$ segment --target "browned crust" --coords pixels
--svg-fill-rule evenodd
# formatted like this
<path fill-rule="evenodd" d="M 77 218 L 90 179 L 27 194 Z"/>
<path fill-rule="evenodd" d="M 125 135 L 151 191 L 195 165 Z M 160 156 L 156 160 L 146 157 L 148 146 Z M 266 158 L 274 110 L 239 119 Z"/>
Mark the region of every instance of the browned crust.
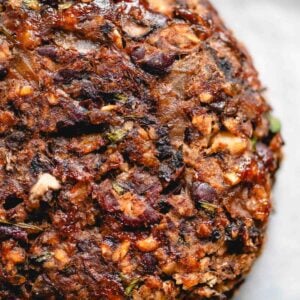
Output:
<path fill-rule="evenodd" d="M 275 172 L 280 162 L 282 141 L 279 131 L 270 124 L 270 108 L 263 97 L 262 88 L 249 55 L 225 27 L 216 12 L 206 0 L 122 1 L 71 1 L 66 4 L 58 1 L 10 0 L 0 2 L 0 285 L 0 299 L 176 299 L 226 299 L 243 279 L 260 251 L 271 206 L 270 195 Z"/>

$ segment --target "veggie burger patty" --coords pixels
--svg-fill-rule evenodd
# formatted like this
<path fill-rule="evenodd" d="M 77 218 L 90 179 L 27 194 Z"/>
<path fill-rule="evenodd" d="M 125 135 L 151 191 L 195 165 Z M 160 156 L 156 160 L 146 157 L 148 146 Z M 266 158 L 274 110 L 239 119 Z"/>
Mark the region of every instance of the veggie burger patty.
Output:
<path fill-rule="evenodd" d="M 280 123 L 271 113 L 262 93 L 263 89 L 248 53 L 231 34 L 207 0 L 93 0 L 69 1 L 47 0 L 1 0 L 0 5 L 0 299 L 155 299 L 228 299 L 250 269 L 262 246 L 266 224 L 271 210 L 270 192 L 281 157 Z"/>

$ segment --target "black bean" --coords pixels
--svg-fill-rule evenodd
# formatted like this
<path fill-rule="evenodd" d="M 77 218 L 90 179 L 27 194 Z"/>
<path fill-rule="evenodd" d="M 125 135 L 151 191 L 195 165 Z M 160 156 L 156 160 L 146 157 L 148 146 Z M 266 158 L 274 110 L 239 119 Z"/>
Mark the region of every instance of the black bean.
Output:
<path fill-rule="evenodd" d="M 243 253 L 244 246 L 244 242 L 242 237 L 241 236 L 237 236 L 239 237 L 235 240 L 229 241 L 227 243 L 228 253 L 233 254 L 239 254 Z"/>
<path fill-rule="evenodd" d="M 161 164 L 159 168 L 159 178 L 167 182 L 170 182 L 173 171 L 172 170 L 167 164 Z"/>
<path fill-rule="evenodd" d="M 171 157 L 173 153 L 172 148 L 170 144 L 170 140 L 168 134 L 168 129 L 165 127 L 161 127 L 157 132 L 157 133 L 159 136 L 159 138 L 156 144 L 159 155 L 159 159 L 162 160 L 166 159 Z"/>
<path fill-rule="evenodd" d="M 172 148 L 169 144 L 167 139 L 160 139 L 157 143 L 157 150 L 159 154 L 159 159 L 162 160 L 169 158 L 172 156 Z"/>
<path fill-rule="evenodd" d="M 15 131 L 8 135 L 5 142 L 7 147 L 12 150 L 16 150 L 20 148 L 26 140 L 26 134 L 22 131 Z"/>
<path fill-rule="evenodd" d="M 57 0 L 40 0 L 41 3 L 45 5 L 48 5 L 54 8 L 58 8 L 58 5 L 59 1 Z"/>
<path fill-rule="evenodd" d="M 140 46 L 134 48 L 131 52 L 131 59 L 147 72 L 154 75 L 162 75 L 168 72 L 170 67 L 174 62 L 176 57 L 172 54 L 168 54 L 160 51 L 150 49 L 152 50 L 147 51 L 144 47 Z"/>
<path fill-rule="evenodd" d="M 232 64 L 225 58 L 223 58 L 218 61 L 218 64 L 220 68 L 223 72 L 226 77 L 227 78 L 231 78 L 232 74 Z"/>
<path fill-rule="evenodd" d="M 80 94 L 81 98 L 86 99 L 98 100 L 100 98 L 100 94 L 98 90 L 92 82 L 88 81 L 83 81 L 81 87 Z"/>
<path fill-rule="evenodd" d="M 207 183 L 203 182 L 194 182 L 192 188 L 192 194 L 194 201 L 199 202 L 208 202 L 213 203 L 217 196 L 217 194 L 215 190 L 212 186 Z"/>
<path fill-rule="evenodd" d="M 76 70 L 70 69 L 62 69 L 57 72 L 54 77 L 55 82 L 59 83 L 60 82 L 66 84 L 68 84 L 72 82 L 72 80 L 76 79 L 80 79 L 82 76 L 81 72 Z"/>
<path fill-rule="evenodd" d="M 155 117 L 150 116 L 146 116 L 144 117 L 143 117 L 139 119 L 139 123 L 144 126 L 152 125 L 156 123 L 155 119 L 153 118 Z"/>
<path fill-rule="evenodd" d="M 113 25 L 107 22 L 105 22 L 100 28 L 101 32 L 105 34 L 109 34 L 113 29 Z"/>
<path fill-rule="evenodd" d="M 143 213 L 135 217 L 129 216 L 123 213 L 119 216 L 125 226 L 132 228 L 147 227 L 159 222 L 161 220 L 161 216 L 156 210 L 149 206 L 148 208 L 147 206 Z"/>
<path fill-rule="evenodd" d="M 154 75 L 162 75 L 168 72 L 170 67 L 171 67 L 175 60 L 175 56 L 173 55 L 168 54 L 160 52 L 158 52 L 153 54 L 144 60 L 141 65 L 142 67 L 145 71 Z"/>
<path fill-rule="evenodd" d="M 153 254 L 149 253 L 145 253 L 142 257 L 142 263 L 143 269 L 146 274 L 151 274 L 155 272 L 157 264 L 157 261 Z"/>
<path fill-rule="evenodd" d="M 262 160 L 265 166 L 267 167 L 272 166 L 272 165 L 274 161 L 273 153 L 265 144 L 261 143 L 257 143 L 256 146 L 256 151 L 259 156 Z"/>
<path fill-rule="evenodd" d="M 159 212 L 163 214 L 167 214 L 172 208 L 172 206 L 167 202 L 163 200 L 161 200 L 158 204 L 158 208 Z"/>
<path fill-rule="evenodd" d="M 12 238 L 19 241 L 27 241 L 27 232 L 24 230 L 15 226 L 12 226 L 0 225 L 0 239 L 7 239 Z"/>
<path fill-rule="evenodd" d="M 173 154 L 171 161 L 171 166 L 175 169 L 181 168 L 184 165 L 183 160 L 182 148 L 180 149 Z"/>
<path fill-rule="evenodd" d="M 37 51 L 39 55 L 48 57 L 53 60 L 56 60 L 58 57 L 57 49 L 52 45 L 46 45 L 38 48 Z"/>
<path fill-rule="evenodd" d="M 229 224 L 225 229 L 225 231 L 226 239 L 231 241 L 232 240 L 238 236 L 240 231 L 240 229 L 237 224 L 233 223 Z"/>
<path fill-rule="evenodd" d="M 198 139 L 200 135 L 198 130 L 194 129 L 196 128 L 187 127 L 185 130 L 184 135 L 184 142 L 188 144 L 192 143 L 193 140 L 197 140 L 197 137 Z"/>
<path fill-rule="evenodd" d="M 23 199 L 19 198 L 14 195 L 10 195 L 12 196 L 8 196 L 5 200 L 3 204 L 3 207 L 5 210 L 9 210 L 16 207 L 18 205 L 23 202 Z"/>
<path fill-rule="evenodd" d="M 141 60 L 145 57 L 146 51 L 144 47 L 135 47 L 131 52 L 131 58 L 136 62 Z"/>
<path fill-rule="evenodd" d="M 261 244 L 261 233 L 259 229 L 257 227 L 253 226 L 254 227 L 251 227 L 249 231 L 249 235 L 254 245 L 258 245 Z"/>
<path fill-rule="evenodd" d="M 76 246 L 77 246 L 78 250 L 81 252 L 88 252 L 89 250 L 94 248 L 95 247 L 95 243 L 93 241 L 89 240 L 82 240 L 78 242 Z"/>
<path fill-rule="evenodd" d="M 199 18 L 198 14 L 194 13 L 187 9 L 182 7 L 178 7 L 175 11 L 175 16 L 188 21 L 193 24 L 195 24 L 199 23 Z"/>
<path fill-rule="evenodd" d="M 209 103 L 209 107 L 212 108 L 210 109 L 217 113 L 219 113 L 223 112 L 224 109 L 226 104 L 225 101 L 221 100 L 221 101 L 214 102 L 210 104 Z"/>
<path fill-rule="evenodd" d="M 222 236 L 221 232 L 219 230 L 215 229 L 212 233 L 211 238 L 212 242 L 215 242 L 219 240 Z"/>
<path fill-rule="evenodd" d="M 98 186 L 95 185 L 93 189 L 93 198 L 97 200 L 100 206 L 105 212 L 114 213 L 118 212 L 119 210 L 119 205 L 117 200 L 112 192 L 113 188 L 110 181 L 108 179 L 104 181 Z"/>
<path fill-rule="evenodd" d="M 36 175 L 43 172 L 48 172 L 52 169 L 52 165 L 49 159 L 46 157 L 39 154 L 36 154 L 33 158 L 30 165 L 30 172 L 35 175 Z"/>
<path fill-rule="evenodd" d="M 0 65 L 0 80 L 4 80 L 8 73 L 8 68 L 1 64 Z"/>

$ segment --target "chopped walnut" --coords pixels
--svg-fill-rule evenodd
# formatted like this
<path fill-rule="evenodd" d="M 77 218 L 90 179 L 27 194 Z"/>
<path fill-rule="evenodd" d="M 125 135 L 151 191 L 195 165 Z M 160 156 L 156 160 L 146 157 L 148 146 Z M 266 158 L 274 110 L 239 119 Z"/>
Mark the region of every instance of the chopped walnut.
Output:
<path fill-rule="evenodd" d="M 3 133 L 10 128 L 16 123 L 16 121 L 15 117 L 13 113 L 8 111 L 0 111 L 0 133 Z"/>
<path fill-rule="evenodd" d="M 139 38 L 143 36 L 148 33 L 151 29 L 150 27 L 142 25 L 137 24 L 134 22 L 127 20 L 126 21 L 122 27 L 123 29 L 130 37 L 135 38 Z"/>
<path fill-rule="evenodd" d="M 149 236 L 148 238 L 140 240 L 136 242 L 136 245 L 139 249 L 140 250 L 144 252 L 149 252 L 153 251 L 157 249 L 159 245 L 158 241 L 152 236 Z"/>
<path fill-rule="evenodd" d="M 173 195 L 170 197 L 169 197 L 168 201 L 180 215 L 186 217 L 190 217 L 194 215 L 195 213 L 195 208 L 191 199 L 189 195 L 183 195 Z"/>
<path fill-rule="evenodd" d="M 21 94 L 19 95 L 23 97 L 32 95 L 33 91 L 33 88 L 31 86 L 27 85 L 25 86 L 24 86 L 21 88 L 19 93 Z"/>
<path fill-rule="evenodd" d="M 122 37 L 118 30 L 116 29 L 114 29 L 111 34 L 111 37 L 116 46 L 120 49 L 122 49 L 123 48 L 123 44 Z"/>
<path fill-rule="evenodd" d="M 61 186 L 59 182 L 55 177 L 50 174 L 46 173 L 44 173 L 39 176 L 38 180 L 32 188 L 31 187 L 29 199 L 32 205 L 33 204 L 38 204 L 38 200 L 50 190 L 58 190 L 62 187 Z"/>
<path fill-rule="evenodd" d="M 173 0 L 153 0 L 149 1 L 150 8 L 154 11 L 157 12 L 170 16 L 171 16 L 173 9 L 174 4 Z"/>
<path fill-rule="evenodd" d="M 233 186 L 234 185 L 238 184 L 241 180 L 240 175 L 235 172 L 227 172 L 229 173 L 225 173 L 224 177 L 226 182 Z"/>
<path fill-rule="evenodd" d="M 196 114 L 192 119 L 192 124 L 204 135 L 210 135 L 214 129 L 214 124 L 216 124 L 217 120 L 216 116 L 212 114 L 204 113 L 206 114 Z"/>
<path fill-rule="evenodd" d="M 190 52 L 196 48 L 200 46 L 200 40 L 189 26 L 185 24 L 174 24 L 163 30 L 150 38 L 150 43 L 162 49 L 167 49 L 176 53 L 186 53 Z"/>
<path fill-rule="evenodd" d="M 214 154 L 214 152 L 223 151 L 229 151 L 231 155 L 232 154 L 234 155 L 243 153 L 247 148 L 248 144 L 248 140 L 244 138 L 236 136 L 232 134 L 224 132 L 221 133 L 217 134 L 213 139 L 211 147 L 211 150 Z"/>
<path fill-rule="evenodd" d="M 131 244 L 130 241 L 126 240 L 119 245 L 112 255 L 112 260 L 115 262 L 120 262 L 127 254 L 129 250 Z"/>
<path fill-rule="evenodd" d="M 206 103 L 210 103 L 213 99 L 213 95 L 211 93 L 207 92 L 204 92 L 200 94 L 199 97 L 201 102 Z"/>
<path fill-rule="evenodd" d="M 59 261 L 60 267 L 64 267 L 70 260 L 70 259 L 67 253 L 64 249 L 59 248 L 54 251 L 54 258 Z"/>

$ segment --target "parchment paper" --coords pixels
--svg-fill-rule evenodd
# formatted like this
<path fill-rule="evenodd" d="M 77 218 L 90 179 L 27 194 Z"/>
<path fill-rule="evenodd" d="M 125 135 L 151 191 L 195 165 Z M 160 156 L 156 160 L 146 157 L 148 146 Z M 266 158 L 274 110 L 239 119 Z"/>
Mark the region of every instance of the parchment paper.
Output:
<path fill-rule="evenodd" d="M 276 115 L 281 119 L 283 126 L 283 135 L 286 143 L 285 150 L 285 158 L 280 172 L 277 177 L 277 181 L 273 196 L 275 213 L 273 213 L 269 227 L 267 240 L 263 254 L 255 265 L 250 275 L 234 300 L 300 300 L 300 294 L 300 162 L 300 0 L 212 0 L 228 26 L 234 31 L 236 36 L 245 44 L 252 55 L 256 66 L 260 73 L 262 81 L 268 89 L 266 95 L 274 109 Z"/>

